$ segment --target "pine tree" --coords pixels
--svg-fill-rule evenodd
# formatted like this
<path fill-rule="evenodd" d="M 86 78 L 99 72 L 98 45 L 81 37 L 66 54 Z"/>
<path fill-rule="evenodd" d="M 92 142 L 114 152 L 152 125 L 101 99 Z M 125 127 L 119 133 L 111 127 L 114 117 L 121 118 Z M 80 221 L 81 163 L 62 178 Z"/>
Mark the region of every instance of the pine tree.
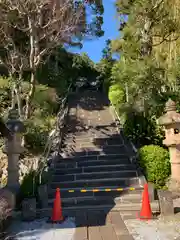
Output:
<path fill-rule="evenodd" d="M 126 1 L 122 0 L 116 0 L 117 11 L 121 24 L 121 38 L 112 42 L 112 49 L 120 54 L 120 60 L 114 66 L 112 70 L 112 75 L 113 79 L 126 87 L 128 86 L 128 91 L 130 96 L 129 100 L 135 108 L 148 113 L 152 106 L 156 105 L 164 96 L 164 92 L 168 91 L 170 87 L 166 66 L 167 62 L 163 57 L 157 59 L 157 49 L 160 49 L 161 44 L 169 43 L 178 38 L 179 24 L 178 18 L 174 17 L 174 9 L 167 0 L 155 0 L 151 1 L 145 0 L 130 0 Z M 168 58 L 168 51 L 167 56 Z"/>

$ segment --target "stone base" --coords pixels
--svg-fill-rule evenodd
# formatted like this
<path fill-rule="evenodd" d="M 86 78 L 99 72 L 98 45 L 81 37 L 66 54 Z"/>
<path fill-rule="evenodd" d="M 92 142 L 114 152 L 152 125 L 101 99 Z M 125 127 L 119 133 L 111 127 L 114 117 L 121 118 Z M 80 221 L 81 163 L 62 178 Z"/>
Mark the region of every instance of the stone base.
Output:
<path fill-rule="evenodd" d="M 175 179 L 170 179 L 167 185 L 169 190 L 172 192 L 178 194 L 176 195 L 180 195 L 180 181 L 178 181 Z"/>
<path fill-rule="evenodd" d="M 29 199 L 24 199 L 22 203 L 22 217 L 24 221 L 33 221 L 36 217 L 36 200 L 35 198 L 31 198 Z"/>
<path fill-rule="evenodd" d="M 158 190 L 159 203 L 160 207 L 160 212 L 162 216 L 169 216 L 174 215 L 174 208 L 173 203 L 172 192 L 171 192 L 167 190 Z"/>
<path fill-rule="evenodd" d="M 45 185 L 40 185 L 38 188 L 38 192 L 40 207 L 43 208 L 48 208 L 48 192 L 47 185 L 43 184 Z"/>

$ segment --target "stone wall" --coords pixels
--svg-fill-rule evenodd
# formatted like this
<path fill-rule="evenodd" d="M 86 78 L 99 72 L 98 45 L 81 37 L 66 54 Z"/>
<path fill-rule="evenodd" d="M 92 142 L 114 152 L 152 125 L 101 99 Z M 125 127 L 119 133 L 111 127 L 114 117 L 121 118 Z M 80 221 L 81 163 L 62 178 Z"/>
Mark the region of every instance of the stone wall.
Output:
<path fill-rule="evenodd" d="M 38 166 L 39 158 L 39 156 L 25 155 L 27 156 L 23 156 L 20 160 L 19 167 L 19 177 L 20 182 L 21 182 L 26 174 L 32 169 L 36 170 Z M 7 178 L 8 174 L 7 169 L 8 163 L 7 156 L 0 148 L 0 184 L 1 188 L 4 187 L 7 183 Z"/>

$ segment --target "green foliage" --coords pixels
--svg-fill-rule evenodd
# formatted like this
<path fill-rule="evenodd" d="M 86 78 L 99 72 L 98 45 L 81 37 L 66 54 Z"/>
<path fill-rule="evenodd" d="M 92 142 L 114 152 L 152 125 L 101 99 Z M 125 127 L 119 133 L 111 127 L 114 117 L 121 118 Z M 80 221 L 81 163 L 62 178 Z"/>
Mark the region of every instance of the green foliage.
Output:
<path fill-rule="evenodd" d="M 157 188 L 162 188 L 166 183 L 166 181 L 170 175 L 170 165 L 169 154 L 167 150 L 159 146 L 153 145 L 148 145 L 150 146 L 145 146 L 140 149 L 139 152 L 139 161 L 140 165 L 144 171 L 148 181 L 154 183 Z"/>
<path fill-rule="evenodd" d="M 116 61 L 114 60 L 112 56 L 111 45 L 111 40 L 109 39 L 107 40 L 106 41 L 106 45 L 104 49 L 102 51 L 102 55 L 103 57 L 100 62 L 97 63 L 95 67 L 99 73 L 99 78 L 103 83 L 103 90 L 108 96 L 110 85 L 111 87 L 112 81 L 111 74 L 112 68 Z"/>
<path fill-rule="evenodd" d="M 20 187 L 20 195 L 21 199 L 33 197 L 37 197 L 38 178 L 37 174 L 35 170 L 30 170 L 30 172 L 24 176 L 23 180 Z"/>
<path fill-rule="evenodd" d="M 9 104 L 10 106 L 11 98 L 10 99 L 11 90 L 10 79 L 9 78 L 5 78 L 0 76 L 0 95 L 1 109 L 2 113 L 8 106 Z"/>
<path fill-rule="evenodd" d="M 144 117 L 142 114 L 133 112 L 129 114 L 128 114 L 126 118 L 126 120 L 124 124 L 124 132 L 127 137 L 129 137 L 130 140 L 138 146 L 141 146 L 147 144 L 155 144 L 162 145 L 162 141 L 164 137 L 163 131 L 162 130 L 160 126 L 158 126 L 155 120 L 156 119 Z"/>
<path fill-rule="evenodd" d="M 42 85 L 37 85 L 34 96 L 32 104 L 33 104 L 35 109 L 40 108 L 38 109 L 42 109 L 45 115 L 50 114 L 50 115 L 57 112 L 59 105 L 57 101 L 58 99 L 58 97 L 55 89 L 47 87 L 48 86 Z"/>
<path fill-rule="evenodd" d="M 49 178 L 49 174 L 48 173 L 43 171 L 42 174 L 38 169 L 36 170 L 31 169 L 24 177 L 20 187 L 19 201 L 21 201 L 25 198 L 29 198 L 33 197 L 37 198 L 38 196 L 38 186 L 43 184 L 47 184 Z M 40 174 L 41 176 L 41 183 L 40 180 Z"/>
<path fill-rule="evenodd" d="M 43 152 L 45 145 L 48 139 L 49 133 L 52 129 L 53 126 L 55 122 L 55 117 L 52 116 L 44 117 L 43 118 L 41 114 L 39 116 L 37 115 L 26 122 L 26 126 L 25 141 L 26 145 L 25 147 L 31 152 L 35 153 L 35 154 Z"/>
<path fill-rule="evenodd" d="M 119 109 L 120 105 L 125 102 L 124 101 L 125 96 L 123 88 L 118 84 L 114 84 L 112 85 L 111 85 L 109 89 L 109 93 L 108 95 L 109 99 L 113 105 L 114 105 L 116 109 Z"/>
<path fill-rule="evenodd" d="M 110 85 L 111 87 L 111 83 L 110 79 L 106 78 L 105 78 L 103 82 L 103 88 L 104 94 L 105 92 L 108 96 Z"/>

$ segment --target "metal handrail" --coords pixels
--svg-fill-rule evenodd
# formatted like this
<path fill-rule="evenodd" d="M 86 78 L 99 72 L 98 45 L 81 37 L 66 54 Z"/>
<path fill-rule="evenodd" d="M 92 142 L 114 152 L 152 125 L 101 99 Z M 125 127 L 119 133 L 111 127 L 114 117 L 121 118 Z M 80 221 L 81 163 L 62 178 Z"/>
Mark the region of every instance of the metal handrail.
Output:
<path fill-rule="evenodd" d="M 40 185 L 41 184 L 42 176 L 42 174 L 45 168 L 47 167 L 48 163 L 48 157 L 50 154 L 52 148 L 53 142 L 53 140 L 57 131 L 60 129 L 59 123 L 61 123 L 65 116 L 65 114 L 64 109 L 67 102 L 68 97 L 70 92 L 71 86 L 72 88 L 72 82 L 68 88 L 66 96 L 62 99 L 60 109 L 58 113 L 57 114 L 56 118 L 55 129 L 50 132 L 52 133 L 50 133 L 46 143 L 45 146 L 44 150 L 40 158 L 38 165 L 39 171 L 37 171 L 37 175 L 38 173 L 40 178 L 39 181 Z"/>

